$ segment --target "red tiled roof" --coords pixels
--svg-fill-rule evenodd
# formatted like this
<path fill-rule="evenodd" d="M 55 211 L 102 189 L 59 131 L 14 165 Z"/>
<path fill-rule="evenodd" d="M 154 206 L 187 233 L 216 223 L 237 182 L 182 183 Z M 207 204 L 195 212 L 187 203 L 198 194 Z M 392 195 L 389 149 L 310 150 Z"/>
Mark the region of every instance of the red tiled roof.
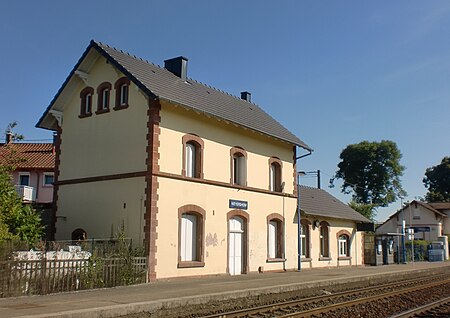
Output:
<path fill-rule="evenodd" d="M 8 164 L 8 158 L 11 156 L 12 152 L 15 152 L 14 157 L 20 159 L 19 162 L 15 165 L 17 169 L 53 169 L 55 165 L 55 156 L 53 150 L 53 143 L 16 143 L 6 144 L 2 143 L 4 144 L 0 144 L 0 164 Z"/>

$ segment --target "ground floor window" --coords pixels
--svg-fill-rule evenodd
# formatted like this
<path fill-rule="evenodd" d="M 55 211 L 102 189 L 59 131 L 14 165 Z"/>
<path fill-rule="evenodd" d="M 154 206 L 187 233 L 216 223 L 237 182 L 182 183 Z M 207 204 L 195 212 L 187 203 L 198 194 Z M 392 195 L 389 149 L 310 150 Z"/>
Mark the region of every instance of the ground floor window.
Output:
<path fill-rule="evenodd" d="M 338 240 L 339 248 L 339 256 L 342 257 L 348 257 L 349 255 L 349 239 L 347 235 L 341 235 Z"/>
<path fill-rule="evenodd" d="M 329 225 L 327 222 L 323 221 L 321 222 L 320 223 L 320 256 L 323 257 L 330 257 L 329 252 Z"/>
<path fill-rule="evenodd" d="M 197 240 L 198 242 L 197 235 L 198 237 L 197 228 L 198 223 L 196 215 L 192 214 L 185 213 L 182 217 L 181 224 L 181 261 L 198 261 L 197 254 L 198 256 L 197 247 Z"/>
<path fill-rule="evenodd" d="M 268 259 L 280 259 L 284 258 L 283 241 L 283 217 L 280 215 L 275 213 L 267 216 L 268 232 Z"/>
<path fill-rule="evenodd" d="M 179 244 L 178 267 L 189 267 L 204 266 L 204 227 L 205 211 L 201 208 L 195 205 L 187 205 L 179 208 L 179 229 L 178 233 L 179 239 Z"/>
<path fill-rule="evenodd" d="M 310 258 L 310 243 L 309 245 L 310 239 L 310 223 L 308 220 L 302 219 L 301 222 L 301 232 L 300 236 L 301 242 L 301 256 L 304 258 Z"/>

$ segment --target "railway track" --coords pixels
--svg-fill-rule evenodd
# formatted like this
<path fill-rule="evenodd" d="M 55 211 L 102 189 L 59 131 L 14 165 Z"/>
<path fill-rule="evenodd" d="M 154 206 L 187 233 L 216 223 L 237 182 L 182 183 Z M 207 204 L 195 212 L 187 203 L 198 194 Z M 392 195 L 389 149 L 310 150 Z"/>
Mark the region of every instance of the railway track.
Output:
<path fill-rule="evenodd" d="M 350 317 L 356 312 L 358 306 L 362 306 L 364 310 L 365 303 L 373 305 L 390 299 L 394 299 L 404 295 L 413 294 L 420 290 L 434 290 L 445 285 L 450 291 L 450 280 L 449 275 L 439 275 L 441 276 L 425 277 L 413 279 L 405 281 L 386 284 L 320 296 L 282 302 L 274 304 L 246 309 L 233 311 L 224 313 L 220 313 L 202 317 L 203 318 L 234 318 L 241 317 L 262 318 L 283 317 L 281 318 L 306 317 L 326 317 L 327 313 L 334 317 L 340 317 L 339 311 L 343 311 L 343 315 Z M 384 317 L 381 315 L 374 316 L 378 318 Z M 360 317 L 369 317 L 363 315 Z"/>
<path fill-rule="evenodd" d="M 432 303 L 421 306 L 392 316 L 389 318 L 446 318 L 450 316 L 450 296 L 443 299 L 436 301 Z"/>

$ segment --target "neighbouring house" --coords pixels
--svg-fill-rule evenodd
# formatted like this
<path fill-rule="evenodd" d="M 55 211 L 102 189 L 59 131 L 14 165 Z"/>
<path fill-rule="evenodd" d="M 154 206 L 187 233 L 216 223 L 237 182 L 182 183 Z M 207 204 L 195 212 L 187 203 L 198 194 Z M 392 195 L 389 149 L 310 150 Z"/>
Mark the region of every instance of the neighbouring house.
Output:
<path fill-rule="evenodd" d="M 338 266 L 359 265 L 364 263 L 364 237 L 361 232 L 357 231 L 357 225 L 360 223 L 371 223 L 371 221 L 336 198 L 324 190 L 316 188 L 300 186 L 300 205 L 302 213 L 300 221 L 302 229 L 301 233 L 302 251 L 302 256 L 301 260 L 306 268 L 330 266 Z"/>
<path fill-rule="evenodd" d="M 53 188 L 55 161 L 55 151 L 53 143 L 29 143 L 13 142 L 10 134 L 7 133 L 5 143 L 0 143 L 0 165 L 11 164 L 11 159 L 15 161 L 14 165 L 15 169 L 12 173 L 12 180 L 19 195 L 25 204 L 30 204 L 40 213 L 43 224 L 46 226 L 44 239 L 50 239 L 54 236 L 52 226 L 54 222 L 52 218 L 53 196 Z"/>
<path fill-rule="evenodd" d="M 98 42 L 91 42 L 36 125 L 57 132 L 55 187 L 56 239 L 109 238 L 121 227 L 136 245 L 143 244 L 148 256 L 149 280 L 172 277 L 225 274 L 236 275 L 261 270 L 270 271 L 295 269 L 297 265 L 297 189 L 296 184 L 297 160 L 302 152 L 312 153 L 311 148 L 252 102 L 250 92 L 242 92 L 239 98 L 191 79 L 187 75 L 187 58 L 181 57 L 166 60 L 162 67 Z M 332 236 L 342 229 L 350 240 L 361 241 L 360 234 L 354 234 L 353 221 L 335 221 L 330 219 L 328 228 Z M 316 262 L 319 254 L 311 251 L 312 265 L 336 265 L 336 262 Z M 355 256 L 351 265 L 362 264 Z"/>
<path fill-rule="evenodd" d="M 415 200 L 408 203 L 389 217 L 386 221 L 377 228 L 376 233 L 378 235 L 386 235 L 389 233 L 402 233 L 402 225 L 405 220 L 405 227 L 414 229 L 414 238 L 429 241 L 437 241 L 439 236 L 450 235 L 450 222 L 449 218 L 450 210 L 450 202 L 434 203 L 427 203 Z"/>

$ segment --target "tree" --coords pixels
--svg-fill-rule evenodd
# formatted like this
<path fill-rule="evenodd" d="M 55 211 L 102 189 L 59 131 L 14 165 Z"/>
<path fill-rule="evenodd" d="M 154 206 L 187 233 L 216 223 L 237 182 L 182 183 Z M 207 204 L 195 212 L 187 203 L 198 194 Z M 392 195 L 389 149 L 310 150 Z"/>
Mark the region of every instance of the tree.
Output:
<path fill-rule="evenodd" d="M 15 239 L 25 241 L 29 244 L 33 244 L 40 239 L 43 233 L 43 228 L 39 214 L 29 205 L 24 205 L 17 193 L 11 179 L 11 174 L 15 169 L 15 165 L 21 160 L 14 151 L 13 147 L 9 145 L 5 145 L 1 154 L 5 156 L 0 164 L 0 241 Z M 13 123 L 8 126 L 9 133 L 17 124 Z M 20 135 L 13 134 L 13 140 L 18 140 L 14 138 Z"/>
<path fill-rule="evenodd" d="M 348 203 L 349 207 L 358 212 L 367 218 L 372 221 L 375 221 L 376 211 L 376 206 L 373 204 L 369 204 L 357 203 L 357 202 L 353 200 Z"/>
<path fill-rule="evenodd" d="M 423 179 L 423 182 L 428 191 L 426 195 L 426 200 L 429 202 L 450 202 L 450 157 L 444 157 L 439 165 L 434 166 L 426 169 L 425 176 Z"/>
<path fill-rule="evenodd" d="M 330 181 L 330 186 L 333 186 L 334 179 L 343 179 L 343 184 L 341 187 L 342 192 L 347 194 L 352 193 L 353 201 L 358 204 L 371 205 L 374 207 L 384 207 L 393 202 L 398 198 L 405 196 L 406 192 L 402 189 L 400 177 L 403 175 L 404 167 L 399 163 L 402 156 L 395 142 L 387 140 L 383 140 L 380 142 L 372 142 L 364 141 L 357 144 L 348 145 L 340 154 L 341 161 L 338 165 L 338 169 L 335 175 Z"/>

